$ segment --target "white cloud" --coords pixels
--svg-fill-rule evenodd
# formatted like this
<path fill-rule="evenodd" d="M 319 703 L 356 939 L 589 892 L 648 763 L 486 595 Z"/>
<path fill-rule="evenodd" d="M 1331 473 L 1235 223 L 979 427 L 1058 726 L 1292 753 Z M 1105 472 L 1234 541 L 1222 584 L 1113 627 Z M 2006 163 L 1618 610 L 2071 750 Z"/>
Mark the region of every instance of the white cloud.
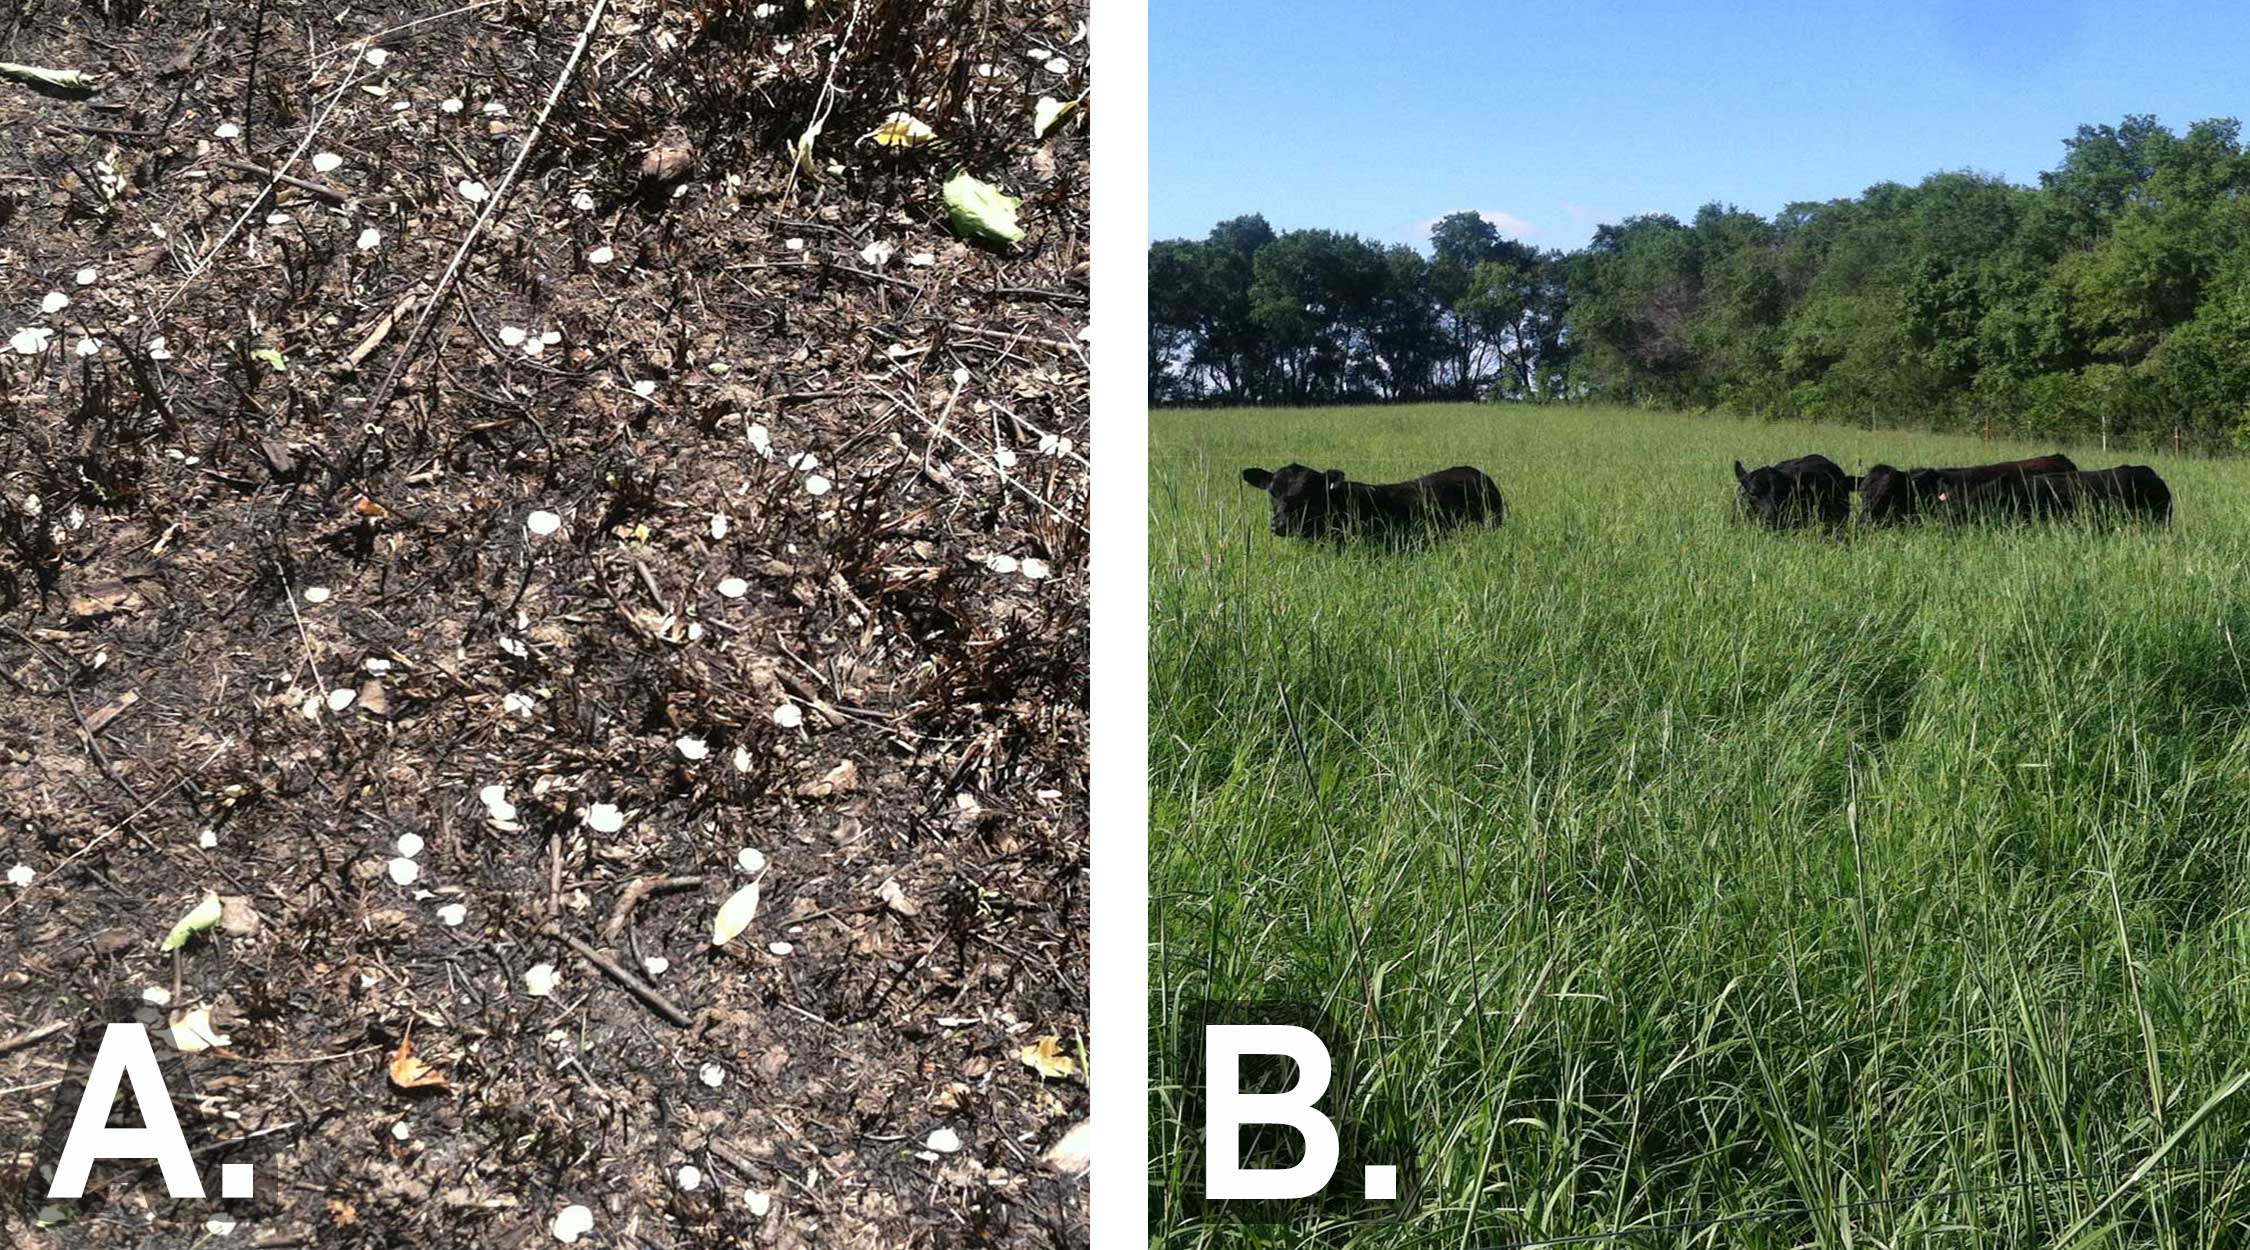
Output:
<path fill-rule="evenodd" d="M 1534 223 L 1513 214 L 1498 210 L 1476 210 L 1478 216 L 1495 227 L 1505 236 L 1520 240 L 1532 240 L 1542 233 L 1541 228 Z M 1417 233 L 1425 240 L 1440 218 L 1431 218 L 1418 224 Z"/>

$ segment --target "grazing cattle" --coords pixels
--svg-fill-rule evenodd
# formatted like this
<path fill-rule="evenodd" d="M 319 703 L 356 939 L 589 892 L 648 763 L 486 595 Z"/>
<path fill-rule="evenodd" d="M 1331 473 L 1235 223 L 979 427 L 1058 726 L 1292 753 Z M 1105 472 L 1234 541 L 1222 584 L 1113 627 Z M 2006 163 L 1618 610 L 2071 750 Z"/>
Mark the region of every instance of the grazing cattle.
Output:
<path fill-rule="evenodd" d="M 1935 505 L 1941 495 L 1964 496 L 1987 484 L 2003 480 L 2020 480 L 2049 474 L 2077 472 L 2077 467 L 2065 454 L 2056 454 L 1980 466 L 1903 470 L 1887 465 L 1876 465 L 1861 478 L 1862 520 L 1877 524 L 1908 520 Z"/>
<path fill-rule="evenodd" d="M 1243 469 L 1242 481 L 1270 494 L 1272 506 L 1271 528 L 1274 535 L 1300 537 L 1342 537 L 1349 534 L 1402 536 L 1409 532 L 1447 529 L 1470 522 L 1500 524 L 1505 510 L 1499 489 L 1490 477 L 1474 467 L 1458 466 L 1399 483 L 1372 484 L 1349 481 L 1341 470 L 1319 472 L 1294 462 L 1278 470 Z"/>
<path fill-rule="evenodd" d="M 1859 483 L 1824 455 L 1812 454 L 1747 472 L 1739 460 L 1734 463 L 1742 506 L 1770 528 L 1782 529 L 1817 521 L 1833 526 L 1842 524 L 1850 515 L 1849 495 Z"/>
<path fill-rule="evenodd" d="M 2122 465 L 2110 469 L 2029 476 L 2006 476 L 1981 483 L 1961 492 L 1940 492 L 1936 497 L 1940 507 L 1955 516 L 1996 516 L 2012 518 L 2043 518 L 2079 514 L 2128 517 L 2159 522 L 2170 520 L 2172 493 L 2154 469 L 2143 465 Z"/>

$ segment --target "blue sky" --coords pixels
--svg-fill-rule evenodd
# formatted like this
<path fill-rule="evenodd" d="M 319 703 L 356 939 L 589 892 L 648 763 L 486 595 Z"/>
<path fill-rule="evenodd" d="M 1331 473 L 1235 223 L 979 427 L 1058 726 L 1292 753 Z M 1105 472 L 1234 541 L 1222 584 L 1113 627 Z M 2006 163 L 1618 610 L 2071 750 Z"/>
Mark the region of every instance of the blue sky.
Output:
<path fill-rule="evenodd" d="M 2250 114 L 2250 3 L 2186 0 L 2130 3 L 1921 0 L 1851 4 L 1812 0 L 1729 3 L 1534 3 L 1152 0 L 1150 7 L 1150 227 L 1153 238 L 1201 237 L 1216 220 L 1257 210 L 1278 228 L 1329 226 L 1386 241 L 1424 243 L 1427 224 L 1450 210 L 1475 209 L 1538 246 L 1579 247 L 1599 223 L 1650 210 L 1685 216 L 1712 199 L 1768 215 L 1788 202 L 1849 196 L 1882 179 L 1912 182 L 1938 169 L 1977 169 L 2026 183 L 2057 163 L 2075 126 L 2150 112 L 2176 130 L 2201 118 Z"/>

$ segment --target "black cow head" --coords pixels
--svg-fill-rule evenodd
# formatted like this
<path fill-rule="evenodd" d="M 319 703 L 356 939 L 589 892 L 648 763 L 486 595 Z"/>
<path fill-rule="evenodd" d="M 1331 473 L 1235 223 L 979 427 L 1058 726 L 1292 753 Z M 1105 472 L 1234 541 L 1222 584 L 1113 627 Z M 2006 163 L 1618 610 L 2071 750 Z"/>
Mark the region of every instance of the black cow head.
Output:
<path fill-rule="evenodd" d="M 1886 464 L 1877 464 L 1861 477 L 1858 489 L 1863 501 L 1862 515 L 1867 522 L 1879 524 L 1904 519 L 1913 515 L 1915 508 L 1915 489 L 1908 472 Z"/>
<path fill-rule="evenodd" d="M 1346 477 L 1342 470 L 1316 471 L 1300 464 L 1293 463 L 1271 472 L 1256 467 L 1242 470 L 1243 482 L 1270 495 L 1272 507 L 1271 531 L 1278 536 L 1313 537 L 1326 533 L 1333 522 L 1334 495 L 1345 483 Z"/>
<path fill-rule="evenodd" d="M 1771 466 L 1748 472 L 1738 459 L 1733 466 L 1738 482 L 1740 500 L 1745 509 L 1769 527 L 1781 527 L 1790 523 L 1795 483 L 1788 475 Z"/>

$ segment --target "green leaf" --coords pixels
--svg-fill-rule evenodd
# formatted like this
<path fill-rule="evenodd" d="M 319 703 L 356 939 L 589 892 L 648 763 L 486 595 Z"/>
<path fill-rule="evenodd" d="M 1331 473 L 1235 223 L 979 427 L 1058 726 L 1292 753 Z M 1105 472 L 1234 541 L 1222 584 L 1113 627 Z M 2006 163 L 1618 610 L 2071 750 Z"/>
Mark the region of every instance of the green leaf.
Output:
<path fill-rule="evenodd" d="M 201 902 L 183 916 L 173 927 L 160 945 L 160 952 L 171 952 L 186 944 L 193 935 L 216 925 L 221 918 L 222 906 L 219 897 L 214 893 L 207 893 Z"/>
<path fill-rule="evenodd" d="M 261 345 L 250 352 L 253 358 L 265 363 L 277 372 L 288 372 L 288 366 L 283 354 L 277 349 L 269 345 Z"/>
<path fill-rule="evenodd" d="M 998 189 L 962 171 L 946 183 L 943 189 L 953 228 L 961 237 L 1014 244 L 1026 236 L 1016 219 L 1021 200 L 1001 193 Z"/>
<path fill-rule="evenodd" d="M 75 96 L 92 95 L 101 89 L 98 77 L 77 70 L 62 70 L 0 61 L 0 77 L 12 78 L 26 83 L 46 94 L 61 94 Z"/>

